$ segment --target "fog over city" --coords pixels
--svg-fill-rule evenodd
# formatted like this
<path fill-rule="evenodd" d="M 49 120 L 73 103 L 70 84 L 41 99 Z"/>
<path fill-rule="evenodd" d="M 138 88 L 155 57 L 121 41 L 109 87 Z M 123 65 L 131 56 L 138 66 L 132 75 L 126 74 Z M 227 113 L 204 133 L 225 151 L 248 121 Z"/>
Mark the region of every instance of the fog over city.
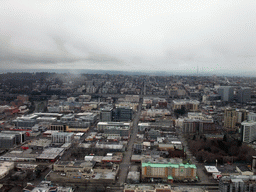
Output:
<path fill-rule="evenodd" d="M 188 72 L 196 72 L 198 67 L 201 72 L 210 72 L 217 73 L 223 70 L 238 71 L 256 71 L 255 61 L 256 51 L 254 47 L 256 43 L 255 32 L 256 32 L 255 13 L 256 1 L 252 0 L 227 0 L 223 1 L 215 0 L 210 1 L 200 0 L 159 0 L 155 1 L 151 0 L 130 0 L 116 1 L 112 0 L 74 1 L 44 1 L 10 0 L 1 2 L 0 11 L 0 68 L 7 69 L 86 69 L 153 71 L 170 71 L 174 70 Z"/>

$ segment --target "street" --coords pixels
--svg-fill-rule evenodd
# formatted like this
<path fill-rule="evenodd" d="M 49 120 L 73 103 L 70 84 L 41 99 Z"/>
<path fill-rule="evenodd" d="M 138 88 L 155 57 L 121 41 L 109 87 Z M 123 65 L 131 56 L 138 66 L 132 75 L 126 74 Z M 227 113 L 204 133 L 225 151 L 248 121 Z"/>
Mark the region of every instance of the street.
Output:
<path fill-rule="evenodd" d="M 141 111 L 142 100 L 140 100 L 139 107 L 137 112 L 134 118 L 133 125 L 133 127 L 131 133 L 130 139 L 127 147 L 127 151 L 124 154 L 123 160 L 121 164 L 120 165 L 120 170 L 119 175 L 118 184 L 123 185 L 121 184 L 125 183 L 128 172 L 129 167 L 131 164 L 130 160 L 131 160 L 133 146 L 134 142 L 136 139 L 137 134 L 138 130 L 138 123 Z"/>

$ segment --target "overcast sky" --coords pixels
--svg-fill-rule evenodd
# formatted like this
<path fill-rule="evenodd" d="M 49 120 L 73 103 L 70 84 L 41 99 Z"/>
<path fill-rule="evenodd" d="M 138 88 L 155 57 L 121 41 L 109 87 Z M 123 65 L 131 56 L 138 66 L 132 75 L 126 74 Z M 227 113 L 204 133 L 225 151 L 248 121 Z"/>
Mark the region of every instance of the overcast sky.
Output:
<path fill-rule="evenodd" d="M 80 1 L 60 0 L 29 0 L 2 0 L 0 8 L 0 67 L 7 69 L 23 68 L 74 69 L 95 69 L 164 71 L 178 70 L 191 71 L 196 71 L 198 67 L 202 71 L 215 71 L 228 69 L 233 71 L 244 70 L 256 71 L 256 34 L 256 0 L 250 0 L 84 0 Z"/>

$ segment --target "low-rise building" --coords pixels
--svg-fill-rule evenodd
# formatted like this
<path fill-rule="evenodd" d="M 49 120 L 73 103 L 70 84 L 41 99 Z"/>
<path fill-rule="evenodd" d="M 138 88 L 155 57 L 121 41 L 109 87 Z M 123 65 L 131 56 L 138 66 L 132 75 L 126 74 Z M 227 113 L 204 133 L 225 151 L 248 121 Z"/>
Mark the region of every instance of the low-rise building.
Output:
<path fill-rule="evenodd" d="M 98 132 L 99 131 L 104 131 L 106 129 L 122 129 L 120 128 L 126 129 L 130 129 L 131 125 L 131 123 L 119 122 L 99 122 L 97 125 Z"/>
<path fill-rule="evenodd" d="M 0 179 L 4 178 L 7 174 L 8 175 L 11 170 L 14 169 L 14 162 L 0 162 Z"/>
<path fill-rule="evenodd" d="M 153 180 L 159 181 L 168 182 L 172 183 L 175 180 L 197 180 L 197 174 L 196 176 L 197 168 L 194 164 L 187 164 L 168 162 L 167 159 L 153 159 L 149 160 L 147 159 L 143 159 L 141 163 L 141 167 L 142 171 L 141 172 L 141 176 L 143 181 L 155 181 Z"/>
<path fill-rule="evenodd" d="M 62 132 L 54 132 L 52 135 L 52 143 L 71 143 L 73 141 L 74 137 L 74 133 Z"/>
<path fill-rule="evenodd" d="M 224 176 L 220 179 L 219 184 L 219 191 L 222 192 L 238 191 L 241 192 L 251 192 L 255 191 L 256 187 L 256 177 L 255 175 L 251 176 L 237 175 L 239 176 Z"/>
<path fill-rule="evenodd" d="M 124 192 L 172 192 L 171 186 L 169 185 L 163 185 L 159 184 L 153 185 L 147 185 L 143 184 L 145 185 L 130 184 L 126 184 L 125 186 L 124 184 Z"/>

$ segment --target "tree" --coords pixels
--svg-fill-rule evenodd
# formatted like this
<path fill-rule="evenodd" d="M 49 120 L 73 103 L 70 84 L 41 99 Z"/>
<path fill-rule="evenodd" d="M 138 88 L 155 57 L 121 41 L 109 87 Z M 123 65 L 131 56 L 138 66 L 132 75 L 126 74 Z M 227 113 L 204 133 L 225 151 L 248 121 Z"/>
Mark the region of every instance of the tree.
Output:
<path fill-rule="evenodd" d="M 223 141 L 227 142 L 227 138 L 226 133 L 223 138 Z"/>
<path fill-rule="evenodd" d="M 182 106 L 181 109 L 176 109 L 175 108 L 174 113 L 178 119 L 179 115 L 180 116 L 184 115 L 186 112 L 186 110 L 184 106 Z"/>

